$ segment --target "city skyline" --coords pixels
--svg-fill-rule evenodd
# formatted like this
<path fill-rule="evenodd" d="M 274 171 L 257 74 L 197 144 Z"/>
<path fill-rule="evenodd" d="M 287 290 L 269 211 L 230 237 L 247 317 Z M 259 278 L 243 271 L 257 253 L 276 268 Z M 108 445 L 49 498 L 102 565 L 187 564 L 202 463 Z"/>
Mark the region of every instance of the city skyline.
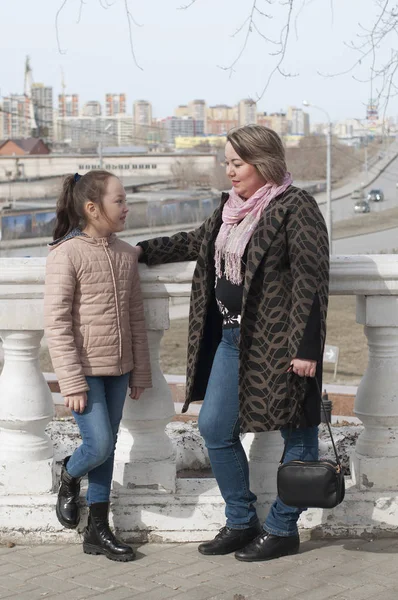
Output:
<path fill-rule="evenodd" d="M 205 143 L 211 146 L 219 143 L 212 140 L 212 136 L 225 136 L 231 128 L 252 123 L 264 125 L 276 131 L 282 138 L 287 147 L 297 146 L 302 138 L 312 133 L 325 134 L 326 122 L 310 124 L 310 114 L 301 107 L 289 105 L 278 112 L 270 113 L 258 110 L 257 104 L 250 99 L 242 99 L 234 106 L 224 104 L 208 105 L 205 99 L 196 99 L 174 107 L 173 115 L 153 118 L 152 102 L 145 100 L 135 100 L 129 103 L 125 92 L 106 92 L 105 101 L 91 100 L 82 105 L 79 94 L 59 94 L 57 100 L 53 100 L 53 88 L 42 83 L 33 82 L 30 58 L 26 56 L 25 65 L 24 93 L 4 97 L 0 107 L 0 139 L 11 139 L 26 138 L 32 135 L 42 138 L 44 142 L 61 150 L 67 148 L 83 150 L 92 149 L 100 144 L 122 146 L 166 146 L 184 149 Z M 396 129 L 394 119 L 386 121 L 378 118 L 377 106 L 369 105 L 368 110 L 368 120 L 348 119 L 333 123 L 333 133 L 349 144 L 360 144 L 370 135 L 377 136 L 394 135 Z"/>
<path fill-rule="evenodd" d="M 259 103 L 251 98 L 241 98 L 234 104 L 223 102 L 215 104 L 210 104 L 205 97 L 185 100 L 173 106 L 171 114 L 155 115 L 152 99 L 136 98 L 128 100 L 126 92 L 105 92 L 103 101 L 92 97 L 83 101 L 79 92 L 67 92 L 56 95 L 53 91 L 54 87 L 46 82 L 32 80 L 32 91 L 36 93 L 38 98 L 51 98 L 51 105 L 42 100 L 38 100 L 38 106 L 42 109 L 48 109 L 52 107 L 54 114 L 59 117 L 82 116 L 110 116 L 120 114 L 134 117 L 137 105 L 149 105 L 153 121 L 159 121 L 175 116 L 184 117 L 193 103 L 203 103 L 209 114 L 209 118 L 213 118 L 210 114 L 215 112 L 219 109 L 225 109 L 238 110 L 242 102 L 256 106 L 255 110 L 258 115 L 268 115 L 285 114 L 290 107 L 307 112 L 313 107 L 318 108 L 304 101 L 298 107 L 289 101 L 277 111 L 259 109 Z M 378 109 L 368 104 L 364 109 L 364 115 L 360 118 L 347 115 L 339 119 L 330 119 L 335 122 L 354 119 L 365 122 L 367 113 L 372 108 L 377 116 Z M 0 103 L 12 97 L 24 99 L 24 92 L 19 92 L 7 94 L 0 94 Z M 321 124 L 326 122 L 326 118 L 315 112 L 311 118 L 311 122 Z M 67 102 L 75 107 L 68 111 L 62 102 Z M 110 109 L 111 103 L 114 107 L 117 102 L 118 109 Z M 43 95 L 45 90 L 51 90 L 51 94 Z M 396 119 L 392 116 L 386 115 L 386 119 Z M 25 60 L 30 61 L 28 55 Z M 0 90 L 2 89 L 0 79 Z M 42 94 L 40 97 L 38 92 Z"/>
<path fill-rule="evenodd" d="M 13 61 L 4 61 L 0 93 L 5 96 L 18 90 L 23 73 L 24 55 L 30 54 L 35 73 L 35 80 L 52 86 L 55 98 L 63 91 L 61 69 L 64 73 L 67 94 L 78 91 L 82 104 L 103 97 L 110 90 L 123 90 L 131 100 L 144 98 L 151 101 L 156 117 L 171 115 L 175 106 L 192 98 L 205 98 L 210 106 L 221 104 L 235 105 L 243 98 L 256 98 L 273 66 L 272 49 L 262 38 L 253 36 L 231 76 L 218 67 L 230 64 L 239 52 L 242 36 L 231 37 L 244 20 L 250 3 L 244 1 L 232 9 L 227 1 L 221 0 L 215 4 L 207 0 L 195 3 L 187 10 L 177 10 L 181 5 L 180 0 L 152 0 L 135 8 L 134 15 L 144 26 L 133 29 L 133 38 L 137 57 L 143 72 L 134 63 L 129 46 L 128 30 L 122 3 L 116 2 L 106 11 L 96 4 L 85 3 L 78 25 L 79 1 L 69 0 L 59 17 L 58 32 L 62 54 L 58 50 L 54 21 L 56 12 L 60 7 L 49 0 L 38 0 L 41 10 L 26 0 L 20 0 L 17 7 L 10 3 L 0 9 L 0 19 L 4 30 L 0 39 L 0 51 L 12 53 Z M 357 0 L 353 0 L 347 5 L 335 5 L 333 17 L 320 2 L 314 2 L 294 24 L 298 34 L 292 37 L 285 72 L 292 77 L 278 76 L 258 105 L 259 111 L 276 112 L 287 105 L 300 106 L 305 99 L 328 110 L 332 120 L 355 117 L 364 119 L 370 96 L 370 86 L 362 84 L 349 74 L 339 77 L 322 77 L 319 73 L 332 74 L 346 69 L 354 55 L 345 45 L 357 32 L 358 13 L 365 24 L 372 23 L 373 9 Z M 275 38 L 283 16 L 273 20 Z M 357 79 L 366 80 L 368 73 L 364 70 L 355 74 Z M 314 111 L 311 117 L 314 121 L 322 121 Z M 395 108 L 391 104 L 388 114 L 395 115 Z M 19 73 L 14 64 L 21 65 Z"/>

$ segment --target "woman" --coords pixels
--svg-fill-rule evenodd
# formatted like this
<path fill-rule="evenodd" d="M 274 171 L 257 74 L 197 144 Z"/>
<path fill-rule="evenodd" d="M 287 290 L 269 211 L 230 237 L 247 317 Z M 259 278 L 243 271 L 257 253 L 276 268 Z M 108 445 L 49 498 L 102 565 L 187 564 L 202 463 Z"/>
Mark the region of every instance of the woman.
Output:
<path fill-rule="evenodd" d="M 204 399 L 199 418 L 199 428 L 207 447 L 213 472 L 226 504 L 226 525 L 213 540 L 200 544 L 200 553 L 214 555 L 234 552 L 237 559 L 246 561 L 267 560 L 299 552 L 297 521 L 301 510 L 284 505 L 277 497 L 262 527 L 259 523 L 254 505 L 257 497 L 250 491 L 248 462 L 239 437 L 240 433 L 279 430 L 288 445 L 285 460 L 318 460 L 318 425 L 320 421 L 320 400 L 314 380 L 299 379 L 316 377 L 321 385 L 323 351 L 325 338 L 329 272 L 329 254 L 327 230 L 317 203 L 307 192 L 292 186 L 292 180 L 287 170 L 282 142 L 275 132 L 263 126 L 249 125 L 232 130 L 228 135 L 225 153 L 227 175 L 232 180 L 232 191 L 222 195 L 221 205 L 196 231 L 141 242 L 141 260 L 150 265 L 178 261 L 197 261 L 193 278 L 189 327 L 185 413 L 190 402 Z M 288 440 L 290 422 L 295 426 Z"/>

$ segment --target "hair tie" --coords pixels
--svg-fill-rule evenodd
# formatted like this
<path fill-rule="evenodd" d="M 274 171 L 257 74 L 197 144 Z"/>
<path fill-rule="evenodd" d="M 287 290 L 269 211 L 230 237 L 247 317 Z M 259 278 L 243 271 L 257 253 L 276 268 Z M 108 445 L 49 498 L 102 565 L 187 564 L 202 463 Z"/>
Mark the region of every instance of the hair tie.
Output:
<path fill-rule="evenodd" d="M 78 173 L 76 172 L 74 176 L 74 180 L 76 184 L 79 180 L 80 180 L 82 176 Z"/>

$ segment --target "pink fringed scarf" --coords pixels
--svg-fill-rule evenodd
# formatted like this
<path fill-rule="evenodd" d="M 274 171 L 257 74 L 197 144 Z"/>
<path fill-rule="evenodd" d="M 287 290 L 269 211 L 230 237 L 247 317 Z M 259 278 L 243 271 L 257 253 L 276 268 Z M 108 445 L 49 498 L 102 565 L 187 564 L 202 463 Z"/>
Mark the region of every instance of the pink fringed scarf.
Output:
<path fill-rule="evenodd" d="M 230 191 L 228 199 L 224 206 L 222 216 L 223 222 L 215 243 L 215 257 L 216 273 L 218 277 L 222 276 L 222 263 L 224 259 L 224 273 L 227 279 L 235 284 L 240 285 L 243 280 L 241 269 L 241 261 L 246 247 L 260 219 L 263 212 L 274 198 L 284 192 L 292 182 L 291 173 L 286 173 L 283 183 L 279 186 L 273 183 L 268 183 L 261 187 L 248 200 L 243 200 L 236 192 L 234 188 Z"/>

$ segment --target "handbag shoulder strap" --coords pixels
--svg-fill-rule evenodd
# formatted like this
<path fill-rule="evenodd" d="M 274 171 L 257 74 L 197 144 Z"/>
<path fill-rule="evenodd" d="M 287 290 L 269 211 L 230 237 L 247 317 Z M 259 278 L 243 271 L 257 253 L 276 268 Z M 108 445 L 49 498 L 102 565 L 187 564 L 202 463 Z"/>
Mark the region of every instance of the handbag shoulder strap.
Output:
<path fill-rule="evenodd" d="M 336 459 L 337 464 L 341 469 L 341 463 L 336 447 L 328 417 L 322 397 L 322 395 L 317 378 L 315 376 L 314 378 L 310 378 L 315 380 L 317 390 L 320 396 L 321 403 L 324 413 L 333 448 Z M 292 422 L 290 423 L 289 434 L 287 439 L 284 445 L 284 449 L 280 462 L 281 465 L 283 463 L 287 450 L 288 444 L 290 440 L 293 428 Z"/>

